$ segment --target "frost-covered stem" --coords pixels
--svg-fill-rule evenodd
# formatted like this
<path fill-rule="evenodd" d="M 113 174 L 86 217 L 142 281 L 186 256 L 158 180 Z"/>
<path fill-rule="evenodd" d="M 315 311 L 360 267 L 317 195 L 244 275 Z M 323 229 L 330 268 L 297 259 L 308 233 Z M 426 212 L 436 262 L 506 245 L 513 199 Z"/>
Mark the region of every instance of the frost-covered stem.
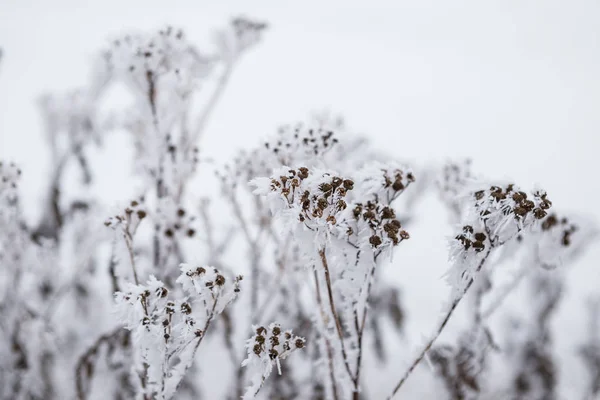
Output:
<path fill-rule="evenodd" d="M 354 400 L 358 400 L 359 398 L 358 386 L 360 385 L 360 375 L 362 358 L 363 342 L 364 331 L 368 309 L 368 303 L 374 277 L 375 269 L 375 265 L 373 265 L 370 275 L 367 287 L 367 294 L 365 303 L 363 308 L 362 317 L 360 323 L 356 309 L 354 311 L 354 322 L 357 333 L 358 341 L 357 339 L 358 352 L 356 369 L 355 382 L 355 388 L 357 389 L 354 393 Z"/>
<path fill-rule="evenodd" d="M 258 245 L 260 236 L 263 230 L 263 226 L 261 223 L 261 228 L 254 239 L 251 235 L 248 223 L 244 217 L 241 207 L 234 194 L 232 193 L 229 197 L 235 216 L 238 220 L 245 238 L 248 243 L 251 262 L 250 268 L 251 272 L 250 307 L 251 320 L 255 321 L 258 305 L 258 295 L 259 269 L 260 255 L 262 248 Z"/>
<path fill-rule="evenodd" d="M 120 287 L 118 283 L 118 279 L 116 275 L 116 271 L 115 269 L 117 265 L 117 261 L 115 259 L 115 251 L 116 243 L 117 242 L 113 241 L 109 263 L 109 267 L 108 267 L 110 278 L 111 276 L 111 293 L 116 293 L 114 292 L 120 291 Z"/>
<path fill-rule="evenodd" d="M 365 320 L 366 312 L 363 316 L 362 321 L 359 326 L 358 315 L 356 309 L 354 311 L 354 320 L 355 328 L 357 332 L 357 344 L 358 350 L 355 381 L 355 386 L 359 386 L 358 385 L 360 381 L 360 376 L 362 356 L 363 331 Z M 359 400 L 359 391 L 355 390 L 353 393 L 353 400 Z"/>
<path fill-rule="evenodd" d="M 330 375 L 330 379 L 332 387 L 332 393 L 335 400 L 339 399 L 337 391 L 337 387 L 335 379 L 333 356 L 331 345 L 328 338 L 323 334 L 323 338 L 325 342 L 328 360 L 328 363 Z M 315 269 L 314 274 L 316 289 L 316 293 L 317 303 L 318 303 L 323 321 L 325 324 L 325 312 L 321 295 L 320 290 L 319 280 L 317 271 Z"/>
<path fill-rule="evenodd" d="M 189 369 L 192 365 L 195 357 L 195 355 L 207 332 L 215 315 L 216 306 L 219 298 L 219 294 L 217 294 L 215 298 L 209 315 L 205 324 L 203 328 L 202 333 L 198 339 L 197 343 L 196 343 L 192 352 L 191 356 L 187 362 L 181 375 L 182 379 L 177 383 L 176 388 L 174 392 L 175 393 L 177 389 L 180 385 L 183 380 L 183 378 Z"/>
<path fill-rule="evenodd" d="M 502 287 L 499 291 L 499 293 L 496 297 L 482 314 L 482 319 L 487 319 L 498 310 L 504 301 L 508 296 L 519 284 L 533 269 L 529 265 L 521 268 L 511 281 Z"/>
<path fill-rule="evenodd" d="M 139 282 L 136 268 L 135 264 L 133 244 L 133 237 L 130 231 L 129 230 L 129 225 L 125 230 L 124 235 L 126 246 L 128 250 L 129 255 L 135 283 L 137 285 L 139 285 Z"/>
<path fill-rule="evenodd" d="M 83 376 L 85 367 L 85 372 L 90 379 L 93 374 L 93 370 L 92 357 L 97 354 L 102 344 L 109 343 L 120 333 L 123 328 L 119 327 L 114 330 L 106 334 L 102 335 L 95 341 L 93 345 L 89 347 L 83 355 L 79 357 L 76 366 L 75 378 L 77 399 L 80 400 L 85 400 L 87 396 L 87 391 L 84 385 Z"/>
<path fill-rule="evenodd" d="M 266 376 L 263 374 L 261 378 L 261 382 L 259 386 L 256 390 L 253 395 L 253 398 L 255 398 L 258 394 L 264 385 L 264 383 L 266 380 L 267 376 Z"/>
<path fill-rule="evenodd" d="M 58 240 L 58 230 L 62 227 L 63 221 L 63 216 L 60 209 L 60 184 L 64 169 L 68 160 L 68 153 L 60 157 L 60 158 L 56 164 L 47 196 L 47 210 L 32 235 L 33 239 L 36 240 L 41 236 L 51 237 Z"/>
<path fill-rule="evenodd" d="M 479 272 L 478 283 L 476 286 L 474 296 L 475 296 L 472 313 L 473 311 L 474 324 L 476 327 L 480 326 L 483 320 L 482 305 L 483 298 L 486 293 L 490 290 L 491 286 L 489 274 L 487 270 L 483 270 Z"/>
<path fill-rule="evenodd" d="M 222 95 L 231 75 L 233 68 L 233 63 L 231 62 L 226 65 L 225 69 L 220 77 L 216 87 L 204 109 L 198 118 L 196 125 L 193 129 L 191 137 L 191 141 L 187 144 L 191 146 L 198 142 L 204 131 L 207 122 L 210 115 L 213 111 Z"/>
<path fill-rule="evenodd" d="M 342 354 L 346 370 L 354 384 L 355 391 L 359 390 L 356 379 L 350 368 L 349 362 L 345 345 L 343 330 L 335 305 L 329 269 L 325 251 L 325 247 L 319 251 L 319 253 L 325 274 L 325 280 L 328 296 L 330 307 L 335 324 L 337 333 L 340 341 Z"/>
<path fill-rule="evenodd" d="M 588 304 L 590 317 L 587 343 L 581 348 L 581 354 L 584 358 L 586 364 L 589 377 L 589 381 L 586 398 L 595 399 L 600 392 L 600 339 L 599 335 L 600 331 L 600 298 L 595 298 Z"/>
<path fill-rule="evenodd" d="M 394 388 L 391 395 L 387 399 L 389 400 L 393 398 L 405 382 L 422 360 L 441 334 L 460 302 L 473 284 L 474 280 L 472 277 L 460 296 L 453 301 L 449 309 L 434 334 L 421 351 L 415 360 L 411 364 L 400 380 Z M 489 256 L 494 246 L 491 245 L 477 267 L 475 276 L 480 272 L 485 262 Z"/>

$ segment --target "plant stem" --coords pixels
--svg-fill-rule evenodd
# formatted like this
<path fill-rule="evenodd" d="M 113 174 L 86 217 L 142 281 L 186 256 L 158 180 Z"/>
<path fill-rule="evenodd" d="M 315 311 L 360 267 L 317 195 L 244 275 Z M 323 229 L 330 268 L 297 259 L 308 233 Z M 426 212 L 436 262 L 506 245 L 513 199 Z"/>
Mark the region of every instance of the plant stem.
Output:
<path fill-rule="evenodd" d="M 472 285 L 474 281 L 473 277 L 468 283 L 461 296 L 454 300 L 441 323 L 436 330 L 432 338 L 427 343 L 417 357 L 411 364 L 400 380 L 394 388 L 391 395 L 386 399 L 390 400 L 394 397 L 405 382 L 422 360 L 438 338 L 450 319 L 458 305 Z M 489 246 L 488 250 L 480 262 L 476 270 L 476 275 L 480 272 L 485 262 L 488 258 L 493 246 Z"/>
<path fill-rule="evenodd" d="M 325 341 L 328 359 L 332 389 L 334 400 L 338 400 L 337 386 L 335 380 L 333 357 L 332 349 L 328 338 L 324 334 L 323 336 Z M 320 308 L 323 321 L 325 324 L 325 313 L 321 296 L 320 292 L 320 288 L 318 276 L 317 272 L 315 269 L 314 274 L 316 288 L 316 292 L 317 302 Z"/>
<path fill-rule="evenodd" d="M 325 247 L 319 251 L 319 253 L 325 273 L 325 279 L 328 296 L 330 307 L 332 313 L 336 328 L 337 333 L 340 341 L 342 353 L 346 370 L 354 384 L 354 388 L 355 392 L 358 391 L 357 382 L 355 377 L 350 368 L 346 349 L 345 344 L 343 332 L 340 320 L 337 311 L 335 307 L 335 303 L 333 297 L 333 293 L 329 270 L 325 251 Z"/>
<path fill-rule="evenodd" d="M 233 68 L 233 64 L 228 64 L 222 74 L 212 95 L 199 118 L 197 124 L 193 129 L 191 141 L 188 145 L 192 145 L 197 143 L 204 131 L 204 129 L 210 115 L 221 97 L 228 82 Z"/>
<path fill-rule="evenodd" d="M 132 268 L 134 279 L 136 285 L 139 285 L 138 275 L 137 274 L 134 257 L 133 242 L 133 237 L 130 232 L 128 226 L 124 233 L 124 236 L 127 248 L 129 253 L 131 266 Z"/>

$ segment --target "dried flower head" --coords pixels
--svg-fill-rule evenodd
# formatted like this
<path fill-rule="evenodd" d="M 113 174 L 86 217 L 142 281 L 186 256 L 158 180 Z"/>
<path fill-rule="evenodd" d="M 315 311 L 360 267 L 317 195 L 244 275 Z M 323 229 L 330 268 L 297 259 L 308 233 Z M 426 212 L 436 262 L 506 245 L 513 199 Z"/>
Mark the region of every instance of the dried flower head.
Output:
<path fill-rule="evenodd" d="M 454 219 L 460 218 L 464 202 L 462 201 L 465 192 L 469 187 L 475 183 L 475 178 L 472 172 L 472 163 L 470 159 L 463 159 L 461 160 L 449 161 L 444 164 L 437 173 L 435 182 L 440 196 L 443 202 L 450 210 L 453 214 Z"/>
<path fill-rule="evenodd" d="M 265 195 L 273 212 L 278 216 L 283 218 L 289 229 L 299 223 L 318 234 L 324 234 L 326 239 L 338 222 L 340 213 L 348 207 L 346 199 L 353 186 L 352 180 L 343 178 L 332 172 L 328 172 L 302 167 L 295 169 L 287 167 L 282 167 L 274 171 L 271 178 L 256 178 L 251 183 L 255 188 L 255 194 Z M 297 224 L 292 224 L 294 219 Z"/>
<path fill-rule="evenodd" d="M 215 268 L 210 266 L 200 266 L 189 264 L 180 264 L 181 274 L 177 280 L 183 287 L 185 291 L 199 297 L 206 304 L 211 304 L 216 301 L 215 312 L 219 315 L 225 308 L 228 305 L 236 299 L 240 290 L 240 282 L 242 278 L 240 275 L 232 279 L 228 279 L 219 271 Z"/>
<path fill-rule="evenodd" d="M 472 203 L 476 217 L 483 221 L 490 234 L 502 241 L 512 238 L 520 231 L 527 228 L 547 215 L 547 211 L 552 205 L 545 191 L 537 190 L 528 195 L 513 184 L 505 185 L 492 185 L 485 189 L 472 192 Z"/>
<path fill-rule="evenodd" d="M 17 167 L 15 163 L 7 163 L 3 161 L 0 161 L 0 200 L 2 205 L 4 202 L 11 203 L 15 201 L 17 197 L 18 184 L 20 179 L 21 174 L 21 170 Z"/>
<path fill-rule="evenodd" d="M 247 358 L 243 361 L 242 365 L 250 369 L 252 374 L 251 379 L 251 384 L 247 389 L 243 397 L 245 399 L 253 399 L 261 388 L 265 381 L 272 372 L 273 365 L 277 366 L 279 374 L 281 374 L 281 366 L 280 361 L 286 358 L 297 349 L 303 349 L 306 344 L 305 338 L 293 335 L 291 330 L 282 331 L 280 324 L 272 323 L 267 327 L 261 326 L 252 328 L 256 333 L 246 342 Z"/>
<path fill-rule="evenodd" d="M 525 240 L 531 244 L 530 248 L 533 253 L 533 258 L 547 268 L 554 268 L 566 262 L 569 262 L 576 258 L 592 241 L 596 239 L 599 231 L 597 225 L 593 219 L 588 216 L 572 215 L 565 215 L 561 216 L 556 213 L 551 213 L 542 219 L 539 228 Z"/>

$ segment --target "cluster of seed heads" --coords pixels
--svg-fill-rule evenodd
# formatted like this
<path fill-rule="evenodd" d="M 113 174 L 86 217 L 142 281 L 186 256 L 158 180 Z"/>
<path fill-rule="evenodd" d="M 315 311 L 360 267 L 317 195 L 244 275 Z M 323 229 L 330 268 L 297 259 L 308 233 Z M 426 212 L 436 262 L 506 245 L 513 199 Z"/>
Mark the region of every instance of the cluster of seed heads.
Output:
<path fill-rule="evenodd" d="M 129 205 L 125 209 L 123 214 L 116 215 L 108 218 L 104 223 L 105 226 L 115 229 L 118 226 L 123 226 L 126 228 L 130 227 L 130 225 L 136 225 L 147 216 L 147 212 L 144 205 L 144 198 L 142 197 L 138 200 L 132 200 Z"/>
<path fill-rule="evenodd" d="M 321 128 L 313 127 L 306 128 L 303 124 L 299 124 L 294 127 L 288 126 L 280 127 L 276 136 L 269 141 L 265 142 L 265 148 L 276 156 L 282 165 L 290 165 L 301 160 L 296 159 L 296 157 L 302 158 L 308 156 L 321 156 L 339 142 L 335 136 L 334 131 Z"/>
<path fill-rule="evenodd" d="M 525 219 L 531 212 L 537 220 L 543 219 L 547 214 L 546 210 L 550 208 L 552 204 L 545 192 L 535 192 L 532 196 L 534 200 L 528 199 L 526 192 L 514 190 L 514 184 L 509 184 L 504 188 L 497 186 L 491 186 L 487 192 L 483 190 L 475 192 L 474 196 L 477 201 L 486 201 L 506 204 L 507 200 L 512 199 L 515 205 L 504 207 L 503 210 L 504 214 L 507 215 L 512 213 L 516 219 Z M 481 216 L 485 217 L 490 214 L 489 208 L 481 211 Z"/>
<path fill-rule="evenodd" d="M 207 281 L 205 284 L 206 287 L 212 290 L 215 286 L 220 287 L 224 286 L 226 281 L 225 277 L 219 273 L 217 269 L 213 269 L 217 276 L 213 279 L 215 280 Z M 198 267 L 195 271 L 190 271 L 185 274 L 190 278 L 201 277 L 207 273 L 206 268 L 202 267 Z"/>
<path fill-rule="evenodd" d="M 400 222 L 396 217 L 394 209 L 389 206 L 384 206 L 377 202 L 367 201 L 369 202 L 355 204 L 352 211 L 354 217 L 357 222 L 361 221 L 367 224 L 372 233 L 369 239 L 369 243 L 376 248 L 380 246 L 386 238 L 390 240 L 395 245 L 399 244 L 402 240 L 410 239 L 407 231 L 403 230 Z M 348 237 L 354 233 L 354 229 L 350 226 L 347 231 Z"/>
<path fill-rule="evenodd" d="M 165 138 L 167 153 L 172 163 L 176 163 L 182 161 L 182 159 L 190 160 L 192 164 L 192 168 L 195 169 L 199 161 L 199 150 L 197 146 L 177 146 L 173 140 L 172 136 L 169 133 Z"/>
<path fill-rule="evenodd" d="M 186 302 L 181 303 L 180 307 L 178 309 L 174 301 L 168 301 L 164 309 L 164 316 L 162 322 L 164 333 L 164 338 L 166 342 L 171 338 L 172 334 L 173 322 L 174 317 L 179 311 L 179 315 L 184 321 L 185 325 L 192 329 L 195 327 L 196 323 L 195 317 L 191 316 L 192 310 L 191 305 Z M 202 336 L 202 331 L 198 329 L 194 331 L 196 336 Z M 162 297 L 166 296 L 165 293 Z"/>
<path fill-rule="evenodd" d="M 346 208 L 347 204 L 345 200 L 346 194 L 354 188 L 354 183 L 351 179 L 346 179 L 336 176 L 325 175 L 322 181 L 315 190 L 311 190 L 302 186 L 303 181 L 308 178 L 311 173 L 307 167 L 301 167 L 296 170 L 290 169 L 287 176 L 280 176 L 279 179 L 272 178 L 271 183 L 271 190 L 279 192 L 285 197 L 290 205 L 297 202 L 301 209 L 299 216 L 299 221 L 303 222 L 318 219 L 325 218 L 326 222 L 335 225 L 337 222 L 335 215 Z"/>
<path fill-rule="evenodd" d="M 130 48 L 136 58 L 142 60 L 146 60 L 154 58 L 161 58 L 166 56 L 166 49 L 163 42 L 165 40 L 169 40 L 184 41 L 184 32 L 180 29 L 175 29 L 169 25 L 165 29 L 159 31 L 157 36 L 145 43 L 141 42 L 138 37 L 130 35 L 126 35 L 120 39 L 114 40 L 112 44 L 113 50 L 109 50 L 107 55 L 109 60 L 112 58 L 112 51 L 124 48 Z M 129 72 L 135 72 L 137 68 L 133 64 L 129 66 Z M 150 72 L 149 68 L 147 71 Z"/>
<path fill-rule="evenodd" d="M 403 170 L 395 169 L 391 171 L 385 171 L 384 176 L 385 181 L 384 186 L 386 189 L 390 188 L 394 191 L 398 192 L 403 190 L 411 183 L 415 181 L 415 178 L 412 172 L 405 173 Z"/>
<path fill-rule="evenodd" d="M 242 150 L 234 157 L 232 163 L 224 165 L 222 173 L 220 170 L 215 171 L 217 178 L 221 179 L 222 188 L 226 191 L 236 188 L 241 183 L 243 187 L 247 187 L 246 183 L 258 176 L 266 176 L 271 172 L 272 164 L 268 157 L 264 157 L 263 148 L 249 152 Z"/>
<path fill-rule="evenodd" d="M 267 24 L 262 22 L 253 21 L 246 18 L 241 17 L 237 17 L 232 20 L 231 24 L 237 37 L 242 38 L 250 33 L 259 33 L 267 28 Z"/>
<path fill-rule="evenodd" d="M 282 332 L 281 328 L 278 324 L 273 324 L 267 328 L 260 326 L 256 329 L 254 337 L 254 342 L 252 350 L 256 356 L 261 357 L 267 354 L 270 360 L 274 360 L 278 358 L 285 358 L 292 350 L 301 349 L 305 347 L 305 339 L 294 335 L 289 331 Z"/>
<path fill-rule="evenodd" d="M 544 231 L 556 230 L 560 230 L 561 244 L 566 247 L 571 244 L 571 235 L 577 231 L 578 227 L 576 224 L 572 223 L 565 217 L 559 219 L 556 214 L 552 213 L 545 218 L 541 225 L 541 229 Z"/>
<path fill-rule="evenodd" d="M 486 234 L 482 232 L 475 232 L 473 227 L 470 225 L 465 225 L 461 234 L 458 235 L 454 238 L 459 241 L 466 252 L 471 248 L 476 252 L 482 252 L 485 248 L 485 242 L 487 238 Z"/>
<path fill-rule="evenodd" d="M 164 223 L 164 226 L 157 225 L 156 228 L 157 230 L 161 230 L 166 237 L 170 239 L 180 232 L 182 232 L 188 237 L 194 237 L 196 232 L 192 225 L 195 220 L 194 216 L 188 216 L 187 212 L 184 207 L 180 207 L 176 210 L 174 218 L 169 219 L 169 222 Z"/>
<path fill-rule="evenodd" d="M 466 159 L 461 162 L 448 162 L 443 166 L 440 178 L 437 183 L 440 190 L 443 194 L 447 194 L 451 197 L 456 197 L 459 193 L 468 183 L 471 178 L 472 180 L 471 165 L 471 159 Z"/>
<path fill-rule="evenodd" d="M 224 166 L 224 174 L 217 171 L 217 175 L 225 186 L 235 188 L 239 182 L 245 183 L 258 176 L 264 176 L 269 174 L 272 168 L 287 165 L 299 165 L 308 158 L 312 158 L 323 155 L 338 142 L 334 131 L 317 126 L 308 128 L 301 122 L 295 126 L 286 125 L 279 128 L 276 134 L 264 142 L 264 148 L 256 149 L 250 152 L 241 151 L 239 155 L 234 158 L 232 164 Z"/>
<path fill-rule="evenodd" d="M 21 174 L 21 170 L 13 162 L 6 164 L 0 160 L 0 177 L 1 181 L 0 188 L 9 187 L 13 189 L 17 188 L 17 181 Z"/>
<path fill-rule="evenodd" d="M 154 324 L 161 324 L 163 328 L 163 336 L 166 343 L 172 336 L 172 331 L 174 324 L 174 319 L 177 317 L 181 318 L 190 329 L 193 329 L 196 324 L 196 320 L 192 315 L 192 309 L 190 304 L 186 302 L 181 303 L 179 309 L 173 300 L 168 300 L 162 309 L 163 313 L 159 313 L 159 309 L 151 305 L 152 301 L 160 299 L 166 299 L 169 293 L 168 289 L 163 286 L 160 286 L 155 289 L 153 298 L 151 292 L 148 288 L 140 294 L 139 299 L 145 311 L 154 310 L 152 314 L 146 315 L 142 320 L 142 325 L 147 326 Z M 202 331 L 200 330 L 193 331 L 196 336 L 202 336 Z M 124 299 L 129 301 L 132 295 L 128 294 Z"/>

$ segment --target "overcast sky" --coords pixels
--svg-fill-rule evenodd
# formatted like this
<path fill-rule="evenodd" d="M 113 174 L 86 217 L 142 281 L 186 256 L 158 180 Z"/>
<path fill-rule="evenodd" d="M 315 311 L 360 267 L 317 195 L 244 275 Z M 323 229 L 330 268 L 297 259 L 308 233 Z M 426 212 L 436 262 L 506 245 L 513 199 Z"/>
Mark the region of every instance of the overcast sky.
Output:
<path fill-rule="evenodd" d="M 479 173 L 496 178 L 511 177 L 526 188 L 536 183 L 547 189 L 557 208 L 589 213 L 600 220 L 598 208 L 600 160 L 598 134 L 600 127 L 600 2 L 594 0 L 552 1 L 294 1 L 98 1 L 0 0 L 0 45 L 5 53 L 0 65 L 0 158 L 18 161 L 25 171 L 23 189 L 33 206 L 45 179 L 46 156 L 35 100 L 40 93 L 86 84 L 92 54 L 104 44 L 107 37 L 133 28 L 152 29 L 168 23 L 185 28 L 190 39 L 206 44 L 208 33 L 238 13 L 266 20 L 272 25 L 263 42 L 243 59 L 209 125 L 203 151 L 223 161 L 238 148 L 250 146 L 281 123 L 302 119 L 308 111 L 325 107 L 344 114 L 350 125 L 371 136 L 376 145 L 402 157 L 425 163 L 458 156 L 472 156 Z M 445 267 L 444 230 L 436 231 L 432 220 L 416 232 L 415 244 L 406 253 L 411 265 L 397 265 L 402 272 L 399 279 L 413 283 L 404 294 L 410 306 L 420 305 L 430 317 L 421 322 L 425 330 L 441 304 L 430 293 L 445 286 L 439 278 Z M 574 326 L 581 327 L 583 297 L 600 287 L 600 252 L 597 246 L 573 269 L 569 295 L 558 318 L 565 349 L 572 345 Z M 116 174 L 114 164 L 106 163 L 106 170 Z M 425 237 L 435 229 L 433 240 Z M 439 265 L 425 270 L 426 264 Z"/>

